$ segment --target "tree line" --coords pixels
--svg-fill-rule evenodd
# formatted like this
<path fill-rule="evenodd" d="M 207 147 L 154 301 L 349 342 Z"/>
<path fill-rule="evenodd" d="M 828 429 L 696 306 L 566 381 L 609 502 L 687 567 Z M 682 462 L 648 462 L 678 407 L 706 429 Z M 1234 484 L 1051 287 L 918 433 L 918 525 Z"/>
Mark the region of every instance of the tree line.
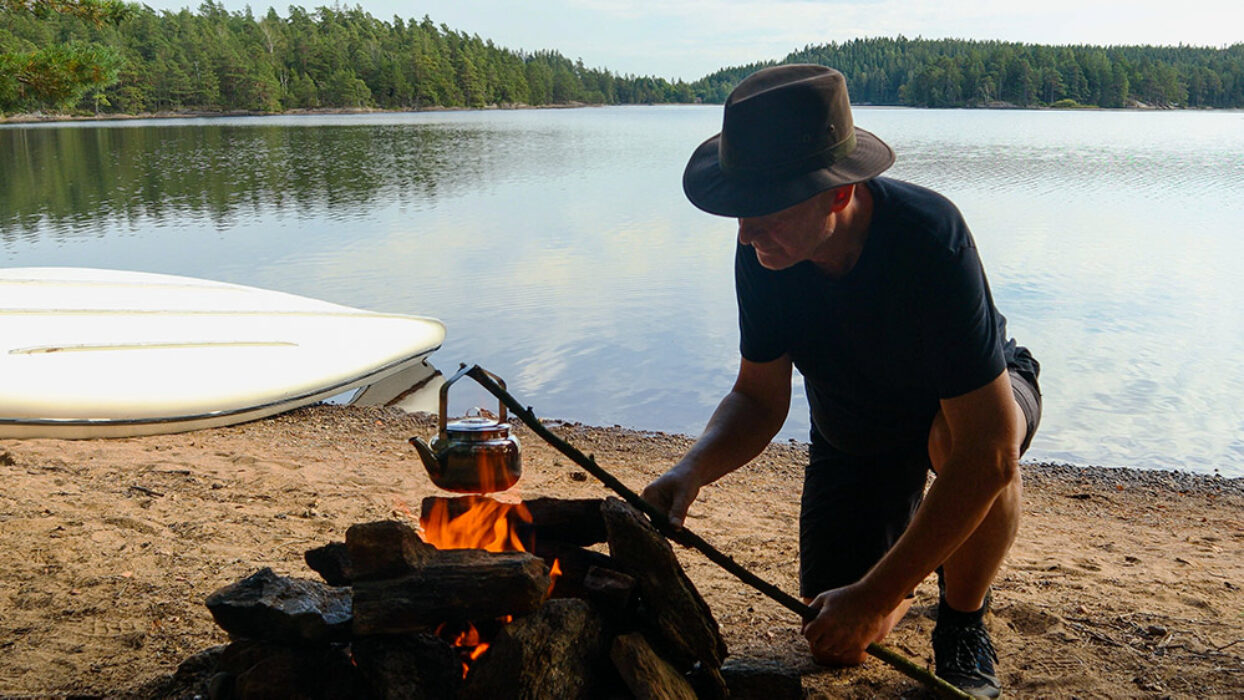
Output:
<path fill-rule="evenodd" d="M 45 110 L 134 113 L 230 110 L 266 112 L 320 108 L 407 109 L 520 105 L 721 102 L 741 79 L 758 68 L 781 63 L 818 63 L 842 70 L 855 103 L 928 107 L 999 106 L 1079 106 L 1244 107 L 1244 43 L 1225 48 L 1129 46 L 1048 46 L 992 41 L 873 38 L 805 47 L 777 61 L 723 69 L 691 83 L 591 69 L 552 50 L 519 52 L 431 21 L 379 20 L 358 7 L 289 8 L 286 18 L 271 9 L 260 18 L 248 10 L 229 13 L 218 1 L 206 0 L 195 11 L 157 12 L 143 5 L 110 0 L 0 0 L 0 113 Z"/>
<path fill-rule="evenodd" d="M 688 84 L 651 77 L 622 76 L 603 69 L 589 68 L 554 51 L 516 52 L 431 21 L 379 20 L 358 7 L 320 7 L 312 11 L 291 5 L 285 18 L 272 9 L 259 18 L 248 10 L 230 13 L 220 3 L 206 0 L 195 11 L 157 12 L 143 5 L 111 3 L 108 14 L 81 9 L 100 6 L 101 0 L 0 0 L 0 113 L 46 109 L 133 113 L 187 110 L 235 110 L 273 112 L 303 108 L 353 108 L 416 109 L 432 107 L 483 107 L 493 105 L 616 104 L 693 101 Z"/>
<path fill-rule="evenodd" d="M 1244 108 L 1244 43 L 1224 48 L 1132 46 L 1051 46 L 992 41 L 906 39 L 901 37 L 861 39 L 808 47 L 788 55 L 780 63 L 813 63 L 835 67 L 845 74 L 852 100 L 857 103 L 927 107 L 1019 106 L 1026 107 L 1079 105 L 1118 108 L 1143 104 L 1157 107 Z M 721 70 L 692 84 L 693 90 L 705 101 L 721 102 L 742 77 L 768 64 L 760 63 Z"/>

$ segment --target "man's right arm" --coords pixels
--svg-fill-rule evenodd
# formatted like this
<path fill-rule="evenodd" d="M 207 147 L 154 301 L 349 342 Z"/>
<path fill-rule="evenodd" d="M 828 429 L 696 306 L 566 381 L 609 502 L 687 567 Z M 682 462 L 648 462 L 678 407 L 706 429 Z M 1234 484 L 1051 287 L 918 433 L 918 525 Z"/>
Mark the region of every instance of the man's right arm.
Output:
<path fill-rule="evenodd" d="M 720 402 L 699 439 L 677 464 L 646 487 L 642 494 L 645 499 L 668 514 L 672 524 L 680 528 L 690 506 L 702 486 L 712 482 L 747 463 L 764 449 L 781 428 L 789 411 L 792 362 L 788 354 L 762 364 L 742 359 L 734 387 Z"/>

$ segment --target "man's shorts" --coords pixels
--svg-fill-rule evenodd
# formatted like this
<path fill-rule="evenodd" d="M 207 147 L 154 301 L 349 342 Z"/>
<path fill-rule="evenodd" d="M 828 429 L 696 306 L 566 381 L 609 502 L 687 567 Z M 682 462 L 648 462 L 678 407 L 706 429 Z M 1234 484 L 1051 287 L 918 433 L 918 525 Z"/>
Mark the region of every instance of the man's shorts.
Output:
<path fill-rule="evenodd" d="M 889 550 L 905 530 L 922 500 L 928 473 L 932 468 L 927 448 L 927 439 L 886 454 L 871 456 L 851 455 L 838 450 L 824 440 L 813 428 L 810 463 L 806 469 L 800 523 L 801 594 L 809 599 L 824 591 L 857 582 Z M 1008 369 L 1014 397 L 1025 417 L 1027 431 L 1021 447 L 1021 454 L 1028 448 L 1039 424 L 1042 408 L 1040 391 L 1035 381 L 1013 369 Z"/>

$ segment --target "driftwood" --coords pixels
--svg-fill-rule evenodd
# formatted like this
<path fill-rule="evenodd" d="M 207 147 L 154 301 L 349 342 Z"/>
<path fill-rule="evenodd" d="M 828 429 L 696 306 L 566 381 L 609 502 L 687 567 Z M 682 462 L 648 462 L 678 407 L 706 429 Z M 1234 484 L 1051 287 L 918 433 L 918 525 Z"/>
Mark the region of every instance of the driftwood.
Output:
<path fill-rule="evenodd" d="M 486 652 L 475 662 L 467 676 L 461 697 L 503 700 L 542 700 L 549 698 L 572 700 L 594 698 L 598 658 L 601 652 L 601 620 L 587 602 L 580 600 L 550 600 L 537 612 L 503 627 Z"/>
<path fill-rule="evenodd" d="M 530 521 L 521 516 L 522 509 L 511 509 L 506 516 L 509 526 L 517 532 L 520 539 L 529 550 L 533 542 L 538 546 L 541 541 L 552 540 L 582 546 L 604 542 L 606 534 L 603 519 L 600 512 L 601 499 L 573 499 L 537 498 L 522 502 Z M 421 503 L 421 520 L 426 524 L 428 516 L 436 506 L 444 507 L 447 516 L 451 519 L 459 517 L 472 507 L 482 502 L 498 503 L 487 496 L 470 495 L 457 497 L 432 496 L 424 498 Z"/>
<path fill-rule="evenodd" d="M 611 660 L 636 700 L 697 700 L 697 696 L 686 678 L 655 652 L 641 634 L 633 633 L 615 637 L 610 652 Z"/>
<path fill-rule="evenodd" d="M 397 578 L 354 582 L 354 634 L 361 636 L 425 631 L 443 622 L 483 620 L 510 615 L 524 615 L 537 609 L 547 594 L 550 583 L 548 567 L 535 556 L 525 553 L 492 553 L 479 550 L 433 550 L 433 554 L 411 573 Z"/>
<path fill-rule="evenodd" d="M 668 659 L 685 671 L 698 662 L 717 669 L 727 655 L 726 646 L 709 608 L 681 567 L 669 543 L 657 532 L 643 515 L 623 501 L 610 497 L 602 507 L 608 531 L 608 541 L 611 555 L 620 562 L 635 579 L 653 628 L 661 637 L 656 641 Z"/>
<path fill-rule="evenodd" d="M 220 627 L 237 637 L 283 641 L 294 643 L 319 642 L 347 639 L 351 625 L 351 594 L 349 588 L 333 588 L 317 581 L 279 576 L 268 567 L 244 579 L 216 590 L 206 598 L 206 605 Z"/>

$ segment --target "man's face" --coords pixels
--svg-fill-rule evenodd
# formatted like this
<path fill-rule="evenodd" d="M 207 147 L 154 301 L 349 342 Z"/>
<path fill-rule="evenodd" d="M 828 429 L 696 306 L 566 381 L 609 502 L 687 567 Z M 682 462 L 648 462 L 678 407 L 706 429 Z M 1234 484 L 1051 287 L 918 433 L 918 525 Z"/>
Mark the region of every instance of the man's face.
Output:
<path fill-rule="evenodd" d="M 753 248 L 761 265 L 769 270 L 781 270 L 810 259 L 832 234 L 831 213 L 833 209 L 833 190 L 820 194 L 786 209 L 764 216 L 738 219 L 739 225 L 738 241 Z"/>

